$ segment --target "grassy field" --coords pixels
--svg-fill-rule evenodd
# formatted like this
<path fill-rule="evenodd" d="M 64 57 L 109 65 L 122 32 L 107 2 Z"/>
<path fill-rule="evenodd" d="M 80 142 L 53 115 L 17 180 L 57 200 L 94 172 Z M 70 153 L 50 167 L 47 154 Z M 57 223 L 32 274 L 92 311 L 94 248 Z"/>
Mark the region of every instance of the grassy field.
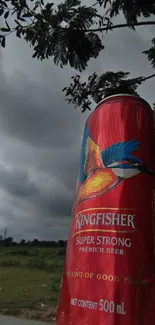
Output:
<path fill-rule="evenodd" d="M 53 321 L 55 317 L 61 277 L 63 266 L 65 253 L 64 248 L 45 248 L 14 246 L 16 247 L 0 247 L 0 314 L 15 315 L 26 318 L 33 319 L 38 319 L 46 321 Z"/>

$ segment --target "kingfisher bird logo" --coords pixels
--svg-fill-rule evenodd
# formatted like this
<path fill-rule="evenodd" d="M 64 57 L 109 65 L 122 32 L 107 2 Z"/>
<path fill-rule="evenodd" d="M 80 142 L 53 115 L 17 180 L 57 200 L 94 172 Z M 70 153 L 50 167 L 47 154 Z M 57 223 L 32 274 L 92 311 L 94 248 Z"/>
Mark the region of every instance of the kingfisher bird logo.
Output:
<path fill-rule="evenodd" d="M 125 141 L 116 143 L 101 151 L 100 147 L 94 142 L 89 133 L 88 126 L 86 125 L 84 133 L 81 155 L 80 165 L 77 183 L 76 187 L 75 202 L 74 206 L 85 200 L 91 199 L 106 193 L 111 190 L 121 182 L 128 178 L 135 176 L 141 172 L 147 173 L 151 175 L 155 175 L 155 174 L 151 169 L 147 168 L 141 160 L 132 154 L 134 152 L 140 148 L 140 143 L 135 140 Z"/>

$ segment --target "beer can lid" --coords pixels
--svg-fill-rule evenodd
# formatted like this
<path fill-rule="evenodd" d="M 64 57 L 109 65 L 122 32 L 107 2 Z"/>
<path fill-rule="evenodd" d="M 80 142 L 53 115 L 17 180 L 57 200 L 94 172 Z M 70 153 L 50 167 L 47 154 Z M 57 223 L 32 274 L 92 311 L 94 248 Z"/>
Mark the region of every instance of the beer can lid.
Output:
<path fill-rule="evenodd" d="M 97 109 L 100 104 L 110 100 L 110 99 L 114 99 L 114 100 L 119 97 L 121 97 L 122 100 L 122 97 L 130 97 L 131 99 L 134 98 L 132 99 L 137 99 L 137 101 L 141 102 L 150 109 L 152 110 L 152 109 L 149 103 L 145 100 L 139 96 L 128 94 L 123 94 L 119 93 L 121 94 L 117 94 L 106 97 L 101 100 L 97 105 L 95 109 Z"/>

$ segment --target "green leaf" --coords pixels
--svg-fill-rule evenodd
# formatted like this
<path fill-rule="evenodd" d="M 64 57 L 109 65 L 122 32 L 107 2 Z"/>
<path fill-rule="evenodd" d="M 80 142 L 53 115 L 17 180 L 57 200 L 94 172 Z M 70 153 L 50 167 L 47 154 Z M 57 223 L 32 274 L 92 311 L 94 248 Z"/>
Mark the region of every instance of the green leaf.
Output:
<path fill-rule="evenodd" d="M 54 3 L 47 3 L 46 6 L 47 10 L 51 10 L 52 6 L 53 8 Z"/>
<path fill-rule="evenodd" d="M 152 39 L 152 44 L 153 46 L 148 50 L 143 51 L 142 53 L 146 55 L 147 55 L 148 59 L 151 63 L 152 67 L 155 68 L 155 38 Z"/>
<path fill-rule="evenodd" d="M 16 32 L 16 36 L 20 38 L 21 38 L 22 28 L 23 27 L 19 27 Z"/>
<path fill-rule="evenodd" d="M 7 28 L 2 28 L 4 27 L 0 28 L 1 31 L 4 32 L 9 32 L 11 30 Z"/>
<path fill-rule="evenodd" d="M 27 6 L 26 1 L 27 0 L 19 0 L 19 2 L 22 8 L 25 8 Z"/>
<path fill-rule="evenodd" d="M 10 25 L 9 27 L 7 20 L 6 22 L 5 20 L 6 25 L 8 29 L 8 31 L 11 31 Z"/>
<path fill-rule="evenodd" d="M 4 36 L 1 41 L 1 45 L 4 49 L 5 48 L 6 42 L 6 38 Z"/>
<path fill-rule="evenodd" d="M 6 11 L 4 15 L 4 18 L 7 19 L 9 15 L 9 11 Z"/>
<path fill-rule="evenodd" d="M 37 57 L 38 53 L 37 52 L 33 52 L 35 53 L 31 56 L 34 58 Z"/>
<path fill-rule="evenodd" d="M 4 11 L 3 7 L 1 10 L 0 8 L 0 16 L 2 16 L 4 12 Z"/>
<path fill-rule="evenodd" d="M 14 20 L 18 26 L 22 26 L 21 25 L 18 20 L 14 19 L 16 20 Z"/>
<path fill-rule="evenodd" d="M 21 10 L 20 8 L 17 12 L 17 19 L 20 19 L 21 14 Z"/>

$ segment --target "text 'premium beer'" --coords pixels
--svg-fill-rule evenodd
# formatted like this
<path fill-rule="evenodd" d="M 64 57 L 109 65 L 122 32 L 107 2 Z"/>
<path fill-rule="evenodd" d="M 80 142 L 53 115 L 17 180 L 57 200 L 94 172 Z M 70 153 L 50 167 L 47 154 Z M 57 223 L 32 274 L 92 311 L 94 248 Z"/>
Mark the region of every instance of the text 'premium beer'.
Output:
<path fill-rule="evenodd" d="M 103 100 L 89 117 L 86 123 L 83 139 L 79 171 L 73 208 L 71 225 L 67 247 L 67 251 L 59 300 L 56 324 L 61 325 L 155 325 L 155 266 L 154 235 L 155 203 L 154 156 L 153 113 L 149 105 L 140 98 L 128 95 L 116 95 Z"/>

